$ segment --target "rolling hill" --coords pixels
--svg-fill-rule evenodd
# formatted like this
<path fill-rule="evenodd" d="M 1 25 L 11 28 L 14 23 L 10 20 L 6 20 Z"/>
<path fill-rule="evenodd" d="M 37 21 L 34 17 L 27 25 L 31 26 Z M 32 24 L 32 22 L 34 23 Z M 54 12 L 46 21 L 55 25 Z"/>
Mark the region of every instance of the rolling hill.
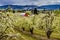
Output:
<path fill-rule="evenodd" d="M 25 10 L 37 8 L 38 9 L 42 9 L 53 10 L 60 9 L 60 5 L 44 5 L 40 6 L 32 5 L 10 5 L 11 8 L 14 9 L 18 9 Z M 8 5 L 2 5 L 4 6 L 0 6 L 0 9 L 5 9 L 9 6 Z"/>

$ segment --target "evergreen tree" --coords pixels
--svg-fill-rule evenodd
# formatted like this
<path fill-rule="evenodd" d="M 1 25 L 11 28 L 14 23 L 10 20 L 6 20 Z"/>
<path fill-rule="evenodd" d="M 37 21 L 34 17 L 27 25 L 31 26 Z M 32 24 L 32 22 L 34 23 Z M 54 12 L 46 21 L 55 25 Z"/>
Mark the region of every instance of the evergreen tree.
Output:
<path fill-rule="evenodd" d="M 37 12 L 37 8 L 34 8 L 34 14 L 39 14 Z"/>

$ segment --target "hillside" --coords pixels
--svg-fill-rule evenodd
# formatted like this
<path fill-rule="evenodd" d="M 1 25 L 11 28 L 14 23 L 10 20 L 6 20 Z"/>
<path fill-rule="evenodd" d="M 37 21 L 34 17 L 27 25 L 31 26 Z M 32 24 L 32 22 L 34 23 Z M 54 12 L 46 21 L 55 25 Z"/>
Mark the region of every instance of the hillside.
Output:
<path fill-rule="evenodd" d="M 60 5 L 44 5 L 40 6 L 32 5 L 10 5 L 12 9 L 20 9 L 24 10 L 37 8 L 38 9 L 42 9 L 53 10 L 60 9 Z M 3 5 L 5 6 L 0 6 L 0 9 L 5 9 L 9 6 L 7 5 Z"/>

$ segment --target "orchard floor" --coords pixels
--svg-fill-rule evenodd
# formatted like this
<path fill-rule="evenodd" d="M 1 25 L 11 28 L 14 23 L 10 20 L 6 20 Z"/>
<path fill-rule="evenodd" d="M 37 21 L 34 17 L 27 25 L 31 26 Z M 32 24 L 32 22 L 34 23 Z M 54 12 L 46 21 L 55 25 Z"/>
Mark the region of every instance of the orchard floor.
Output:
<path fill-rule="evenodd" d="M 27 35 L 28 37 L 24 39 L 29 40 L 60 40 L 59 38 L 52 38 L 52 37 L 49 39 L 45 36 L 35 34 L 31 34 L 30 32 L 20 30 L 16 30 L 21 33 L 21 35 L 26 37 Z M 32 38 L 34 39 L 29 39 L 29 37 Z"/>

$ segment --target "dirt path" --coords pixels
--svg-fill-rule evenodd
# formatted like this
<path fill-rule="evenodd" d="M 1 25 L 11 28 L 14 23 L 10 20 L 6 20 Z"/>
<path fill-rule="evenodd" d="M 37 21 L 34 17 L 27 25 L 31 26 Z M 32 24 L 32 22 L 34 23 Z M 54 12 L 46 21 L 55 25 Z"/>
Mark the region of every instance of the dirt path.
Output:
<path fill-rule="evenodd" d="M 32 34 L 29 32 L 24 31 L 20 30 L 17 29 L 17 31 L 21 32 L 25 35 L 31 36 L 32 37 L 38 40 L 60 40 L 60 39 L 52 38 L 49 39 L 46 37 L 34 34 Z"/>
<path fill-rule="evenodd" d="M 46 37 L 34 34 L 33 35 L 29 32 L 23 31 L 21 31 L 23 34 L 28 35 L 37 39 L 38 40 L 60 40 L 60 39 L 52 38 L 49 39 Z"/>

